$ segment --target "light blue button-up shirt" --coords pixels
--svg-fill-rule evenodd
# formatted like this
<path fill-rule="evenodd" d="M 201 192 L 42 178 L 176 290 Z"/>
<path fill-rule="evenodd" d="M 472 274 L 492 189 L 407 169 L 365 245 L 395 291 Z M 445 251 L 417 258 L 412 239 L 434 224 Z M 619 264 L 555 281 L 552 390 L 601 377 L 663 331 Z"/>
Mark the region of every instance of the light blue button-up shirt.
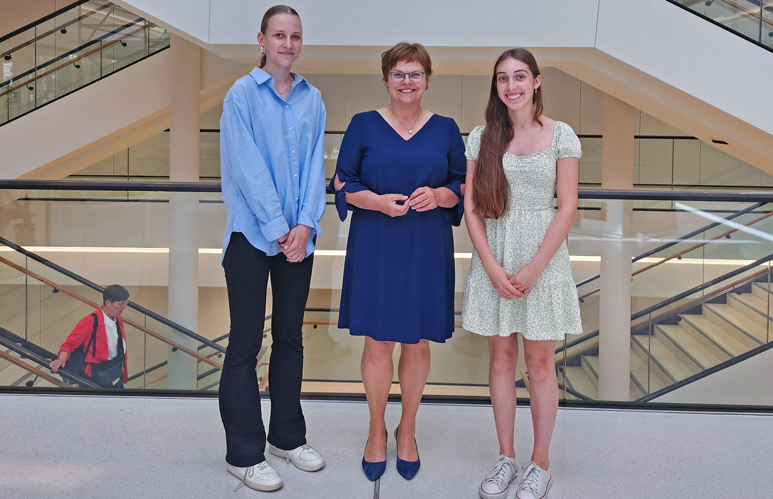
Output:
<path fill-rule="evenodd" d="M 222 196 L 228 211 L 223 250 L 225 254 L 232 232 L 241 232 L 254 247 L 272 257 L 281 252 L 277 240 L 298 224 L 309 226 L 311 231 L 306 250 L 306 257 L 314 251 L 313 239 L 322 233 L 319 223 L 325 208 L 325 175 L 323 149 L 326 113 L 320 92 L 299 75 L 295 74 L 291 92 L 286 102 L 273 87 L 274 79 L 262 69 L 254 68 L 250 74 L 237 80 L 225 97 L 221 119 L 221 170 Z"/>

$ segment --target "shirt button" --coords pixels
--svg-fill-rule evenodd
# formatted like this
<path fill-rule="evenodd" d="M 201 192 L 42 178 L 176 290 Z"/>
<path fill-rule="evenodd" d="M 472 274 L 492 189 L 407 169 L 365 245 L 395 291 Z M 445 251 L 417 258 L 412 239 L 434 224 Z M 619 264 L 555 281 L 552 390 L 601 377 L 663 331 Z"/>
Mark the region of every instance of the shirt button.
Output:
<path fill-rule="evenodd" d="M 299 175 L 295 174 L 294 173 L 294 177 L 297 177 Z"/>
<path fill-rule="evenodd" d="M 289 127 L 290 130 L 294 129 L 292 128 L 294 127 Z"/>
<path fill-rule="evenodd" d="M 286 108 L 289 108 L 289 105 L 286 105 Z"/>
<path fill-rule="evenodd" d="M 295 150 L 293 150 L 290 152 L 294 154 L 295 152 Z"/>

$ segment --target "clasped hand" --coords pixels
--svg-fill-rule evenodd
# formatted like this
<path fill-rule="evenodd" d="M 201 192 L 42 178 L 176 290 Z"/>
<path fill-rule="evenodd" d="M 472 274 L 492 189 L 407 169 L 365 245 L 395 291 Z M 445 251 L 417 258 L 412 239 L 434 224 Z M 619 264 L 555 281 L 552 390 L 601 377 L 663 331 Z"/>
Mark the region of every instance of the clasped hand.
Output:
<path fill-rule="evenodd" d="M 492 285 L 500 296 L 508 300 L 515 298 L 520 298 L 530 291 L 537 281 L 541 272 L 531 264 L 527 264 L 521 268 L 515 276 L 510 277 L 506 270 L 499 265 L 487 272 Z"/>
<path fill-rule="evenodd" d="M 382 204 L 380 211 L 392 217 L 396 217 L 404 215 L 411 209 L 421 212 L 432 210 L 439 206 L 439 202 L 436 190 L 426 186 L 417 189 L 409 196 L 398 194 L 385 194 L 381 196 Z"/>
<path fill-rule="evenodd" d="M 305 254 L 309 236 L 310 236 L 311 228 L 305 225 L 299 224 L 277 240 L 280 246 L 280 250 L 287 257 L 287 261 L 293 263 L 301 262 L 305 258 Z"/>

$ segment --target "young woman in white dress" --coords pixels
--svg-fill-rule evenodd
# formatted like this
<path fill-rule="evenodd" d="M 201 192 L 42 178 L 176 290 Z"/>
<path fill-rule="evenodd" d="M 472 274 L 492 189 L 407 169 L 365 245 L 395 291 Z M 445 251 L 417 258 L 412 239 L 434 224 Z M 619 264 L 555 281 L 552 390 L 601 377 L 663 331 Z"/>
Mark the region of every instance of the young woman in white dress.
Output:
<path fill-rule="evenodd" d="M 581 154 L 579 139 L 567 124 L 542 116 L 542 78 L 533 55 L 523 48 L 505 51 L 496 61 L 486 113 L 486 127 L 476 127 L 468 137 L 465 218 L 474 249 L 470 270 L 465 283 L 463 328 L 488 337 L 490 358 L 489 383 L 500 456 L 480 485 L 480 496 L 485 499 L 499 499 L 507 496 L 509 485 L 518 476 L 514 448 L 514 433 L 516 402 L 515 373 L 518 356 L 518 332 L 523 336 L 524 354 L 530 382 L 530 401 L 534 435 L 534 447 L 516 494 L 517 499 L 545 498 L 553 482 L 549 467 L 549 449 L 556 418 L 559 394 L 555 366 L 556 340 L 562 340 L 565 334 L 582 333 L 576 289 L 572 277 L 566 238 L 575 218 L 578 190 L 578 159 Z M 558 209 L 553 208 L 554 191 L 558 193 Z"/>

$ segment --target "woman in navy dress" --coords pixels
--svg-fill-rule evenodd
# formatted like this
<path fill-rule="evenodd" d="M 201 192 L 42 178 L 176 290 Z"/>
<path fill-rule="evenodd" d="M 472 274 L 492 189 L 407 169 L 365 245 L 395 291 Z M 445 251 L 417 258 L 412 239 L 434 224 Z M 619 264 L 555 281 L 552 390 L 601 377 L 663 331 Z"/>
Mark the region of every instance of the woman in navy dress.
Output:
<path fill-rule="evenodd" d="M 362 377 L 370 413 L 369 435 L 362 463 L 366 476 L 373 481 L 382 475 L 386 466 L 386 429 L 384 414 L 393 376 L 392 354 L 396 342 L 402 344 L 398 371 L 402 402 L 401 422 L 394 432 L 397 443 L 397 470 L 405 479 L 413 478 L 421 465 L 414 436 L 416 415 L 430 368 L 429 341 L 444 342 L 451 337 L 454 327 L 454 269 L 452 225 L 459 225 L 461 218 L 461 186 L 465 177 L 464 145 L 458 127 L 452 119 L 436 115 L 420 106 L 432 71 L 430 58 L 425 48 L 419 44 L 400 43 L 382 54 L 382 73 L 391 103 L 380 109 L 355 115 L 345 133 L 333 182 L 339 214 L 343 221 L 349 209 L 353 211 L 347 247 L 338 327 L 349 329 L 351 334 L 366 336 L 361 366 Z"/>

